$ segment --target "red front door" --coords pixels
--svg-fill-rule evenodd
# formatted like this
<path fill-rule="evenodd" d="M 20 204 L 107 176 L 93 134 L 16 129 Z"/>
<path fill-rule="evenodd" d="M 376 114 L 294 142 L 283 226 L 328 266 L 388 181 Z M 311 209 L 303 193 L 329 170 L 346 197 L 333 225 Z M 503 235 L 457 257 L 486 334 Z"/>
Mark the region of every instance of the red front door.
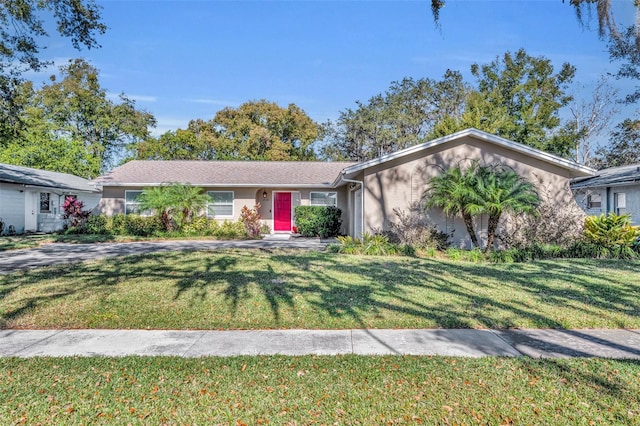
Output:
<path fill-rule="evenodd" d="M 274 200 L 274 231 L 282 231 L 291 232 L 291 192 L 276 192 Z"/>

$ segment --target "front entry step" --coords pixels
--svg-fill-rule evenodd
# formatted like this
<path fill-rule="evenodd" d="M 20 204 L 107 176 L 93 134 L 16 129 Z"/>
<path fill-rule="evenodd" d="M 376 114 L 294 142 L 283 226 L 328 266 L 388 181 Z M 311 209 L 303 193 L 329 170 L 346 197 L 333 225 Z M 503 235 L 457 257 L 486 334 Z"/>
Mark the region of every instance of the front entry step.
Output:
<path fill-rule="evenodd" d="M 268 241 L 287 241 L 291 239 L 291 234 L 287 233 L 275 233 L 277 234 L 273 234 L 265 235 L 263 239 L 263 240 Z"/>

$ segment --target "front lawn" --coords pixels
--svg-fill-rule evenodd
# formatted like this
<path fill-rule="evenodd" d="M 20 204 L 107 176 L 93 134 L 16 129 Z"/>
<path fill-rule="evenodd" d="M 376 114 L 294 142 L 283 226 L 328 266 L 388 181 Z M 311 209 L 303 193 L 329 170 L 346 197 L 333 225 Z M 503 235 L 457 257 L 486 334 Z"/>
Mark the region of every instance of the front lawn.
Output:
<path fill-rule="evenodd" d="M 189 359 L 173 358 L 70 358 L 0 359 L 0 424 L 207 424 L 249 425 L 266 424 L 488 424 L 495 425 L 528 424 L 640 424 L 640 362 L 595 359 L 547 360 L 493 358 L 471 359 L 428 357 L 360 357 L 351 355 L 338 357 L 254 357 Z"/>
<path fill-rule="evenodd" d="M 371 328 L 640 328 L 640 262 L 613 260 L 564 260 L 514 264 L 493 264 L 393 257 L 361 257 L 315 252 L 228 251 L 162 253 L 37 269 L 0 276 L 0 327 L 11 328 L 261 329 L 270 328 L 307 328 L 324 329 Z"/>

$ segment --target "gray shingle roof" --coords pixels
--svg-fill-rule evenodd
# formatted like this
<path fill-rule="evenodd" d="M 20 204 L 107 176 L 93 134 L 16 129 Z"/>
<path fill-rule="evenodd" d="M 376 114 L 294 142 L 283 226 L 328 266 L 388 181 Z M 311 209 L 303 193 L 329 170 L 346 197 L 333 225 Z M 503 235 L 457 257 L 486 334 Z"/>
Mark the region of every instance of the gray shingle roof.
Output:
<path fill-rule="evenodd" d="M 109 173 L 96 179 L 95 182 L 105 186 L 114 186 L 155 185 L 172 182 L 187 183 L 198 186 L 327 186 L 331 185 L 341 171 L 346 167 L 355 164 L 348 162 L 293 162 L 249 161 L 152 161 L 134 160 L 116 168 Z"/>
<path fill-rule="evenodd" d="M 640 163 L 631 165 L 605 169 L 598 171 L 596 175 L 588 178 L 584 178 L 574 179 L 571 183 L 572 189 L 596 187 L 631 184 L 640 184 Z"/>
<path fill-rule="evenodd" d="M 36 169 L 18 166 L 0 163 L 0 182 L 4 182 L 27 185 L 76 191 L 91 192 L 100 192 L 89 180 L 73 175 L 62 173 Z"/>

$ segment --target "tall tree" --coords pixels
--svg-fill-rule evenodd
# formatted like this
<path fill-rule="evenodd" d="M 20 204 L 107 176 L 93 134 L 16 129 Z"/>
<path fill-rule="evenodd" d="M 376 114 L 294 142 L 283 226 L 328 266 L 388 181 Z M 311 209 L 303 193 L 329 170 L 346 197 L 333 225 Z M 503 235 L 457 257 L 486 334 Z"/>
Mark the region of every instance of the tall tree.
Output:
<path fill-rule="evenodd" d="M 603 77 L 601 77 L 591 92 L 591 99 L 574 99 L 568 107 L 571 114 L 571 119 L 566 124 L 568 133 L 575 137 L 575 161 L 590 166 L 594 165 L 594 139 L 603 133 L 610 126 L 613 116 L 619 112 L 618 108 L 612 100 L 617 97 L 618 90 L 609 85 L 608 81 Z"/>
<path fill-rule="evenodd" d="M 611 60 L 622 62 L 620 67 L 614 76 L 619 79 L 629 79 L 633 81 L 640 81 L 640 21 L 635 25 L 631 26 L 614 37 L 611 37 L 608 47 Z M 640 85 L 636 85 L 635 90 L 624 98 L 624 102 L 628 104 L 634 103 L 640 100 Z"/>
<path fill-rule="evenodd" d="M 635 23 L 625 28 L 619 28 L 613 7 L 613 0 L 568 0 L 568 4 L 573 7 L 578 21 L 583 28 L 587 27 L 594 14 L 597 20 L 599 37 L 608 40 L 609 55 L 612 61 L 621 61 L 622 63 L 618 71 L 614 74 L 616 78 L 626 78 L 634 80 L 640 80 L 640 0 L 633 0 L 633 4 L 636 8 Z M 440 12 L 446 4 L 446 0 L 431 0 L 431 9 L 436 26 L 439 26 Z M 625 97 L 624 102 L 629 103 L 634 103 L 640 100 L 640 86 L 636 86 L 636 90 Z M 564 3 L 566 0 L 556 0 Z"/>
<path fill-rule="evenodd" d="M 546 151 L 568 157 L 573 149 L 572 145 L 552 137 L 552 133 L 561 125 L 559 110 L 568 104 L 572 99 L 567 90 L 575 74 L 575 68 L 568 63 L 564 63 L 559 71 L 555 72 L 550 60 L 543 57 L 531 57 L 523 48 L 514 53 L 507 52 L 501 57 L 485 65 L 473 64 L 471 68 L 472 75 L 476 78 L 476 92 L 470 96 L 464 113 L 458 123 L 458 128 L 474 127 Z"/>
<path fill-rule="evenodd" d="M 3 150 L 2 157 L 5 161 L 15 164 L 76 174 L 86 177 L 95 177 L 123 156 L 128 146 L 148 137 L 149 127 L 155 125 L 155 119 L 151 114 L 136 109 L 134 101 L 121 94 L 119 103 L 110 100 L 98 80 L 98 70 L 83 60 L 71 60 L 68 65 L 61 67 L 61 79 L 51 76 L 51 82 L 38 90 L 33 90 L 31 83 L 24 83 L 21 88 L 25 104 L 19 119 L 26 125 L 10 139 Z M 77 169 L 73 171 L 73 164 L 77 164 Z"/>
<path fill-rule="evenodd" d="M 50 63 L 42 60 L 39 56 L 44 41 L 48 35 L 43 22 L 52 18 L 57 23 L 57 30 L 62 36 L 70 38 L 72 45 L 78 49 L 82 47 L 91 48 L 100 47 L 95 37 L 106 32 L 106 26 L 100 21 L 100 7 L 92 0 L 12 0 L 0 2 L 0 146 L 7 143 L 14 134 L 15 127 L 19 125 L 22 102 L 15 102 L 20 93 L 20 86 L 23 82 L 22 73 L 27 70 L 37 71 Z"/>
<path fill-rule="evenodd" d="M 187 130 L 179 129 L 175 131 L 169 131 L 156 138 L 152 137 L 133 145 L 132 151 L 135 158 L 143 160 L 212 160 L 215 158 L 212 147 L 206 143 L 206 139 L 198 137 L 189 127 Z"/>
<path fill-rule="evenodd" d="M 272 102 L 262 100 L 246 102 L 237 108 L 226 108 L 218 112 L 211 121 L 191 120 L 187 129 L 174 132 L 168 132 L 156 139 L 151 138 L 136 144 L 133 148 L 137 159 L 235 160 L 265 160 L 294 161 L 315 160 L 313 144 L 322 137 L 322 128 L 309 117 L 304 111 L 294 104 L 290 104 L 287 108 L 283 108 Z"/>
<path fill-rule="evenodd" d="M 599 168 L 615 167 L 640 163 L 640 120 L 626 119 L 621 123 L 611 132 L 609 144 L 605 147 L 599 149 L 597 153 L 596 166 Z"/>
<path fill-rule="evenodd" d="M 275 103 L 264 100 L 247 102 L 236 108 L 226 108 L 218 112 L 210 123 L 217 132 L 213 141 L 217 159 L 224 160 L 275 160 L 280 161 L 311 160 L 316 159 L 312 144 L 321 138 L 321 127 L 316 123 L 300 108 L 294 104 L 289 104 L 287 108 L 282 108 Z"/>
<path fill-rule="evenodd" d="M 447 117 L 457 118 L 462 115 L 464 104 L 469 88 L 464 84 L 461 74 L 456 71 L 447 70 L 442 80 L 405 78 L 401 81 L 392 82 L 388 90 L 371 98 L 367 103 L 356 102 L 358 108 L 342 111 L 336 123 L 329 123 L 329 143 L 323 148 L 323 154 L 326 158 L 359 161 L 366 160 L 420 143 L 430 137 L 436 124 Z"/>

